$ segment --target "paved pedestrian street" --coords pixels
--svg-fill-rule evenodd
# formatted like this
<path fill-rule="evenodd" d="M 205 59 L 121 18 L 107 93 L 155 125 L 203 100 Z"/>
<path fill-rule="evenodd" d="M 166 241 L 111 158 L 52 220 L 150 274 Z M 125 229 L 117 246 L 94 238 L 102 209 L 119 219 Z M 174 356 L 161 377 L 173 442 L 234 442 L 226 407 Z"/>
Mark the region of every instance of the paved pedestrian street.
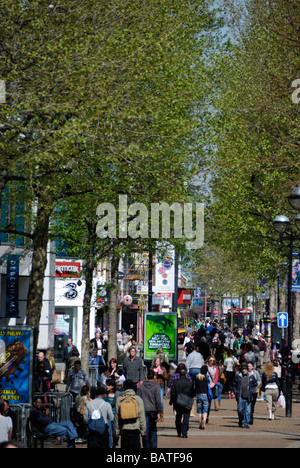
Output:
<path fill-rule="evenodd" d="M 209 422 L 204 431 L 199 429 L 198 416 L 190 417 L 190 427 L 187 439 L 178 438 L 175 427 L 175 420 L 173 412 L 173 407 L 169 405 L 169 401 L 165 399 L 165 408 L 164 421 L 158 424 L 158 450 L 170 449 L 174 452 L 191 448 L 196 449 L 206 448 L 210 449 L 215 448 L 300 448 L 300 401 L 295 400 L 293 403 L 293 418 L 285 418 L 285 409 L 279 408 L 277 409 L 274 421 L 269 421 L 267 409 L 265 401 L 257 401 L 255 409 L 255 416 L 254 425 L 247 429 L 238 428 L 238 422 L 235 399 L 229 400 L 225 395 L 221 402 L 221 406 L 219 411 L 215 411 L 213 406 L 210 415 Z M 50 448 L 66 448 L 66 444 L 59 446 L 54 445 L 54 440 L 46 442 L 45 447 Z M 86 448 L 86 444 L 78 444 L 75 448 Z M 116 448 L 113 452 L 117 452 L 120 448 Z"/>
<path fill-rule="evenodd" d="M 172 407 L 166 405 L 166 416 L 164 422 L 159 424 L 159 448 L 176 448 L 180 449 L 189 448 L 300 448 L 300 403 L 294 403 L 293 408 L 293 418 L 285 418 L 285 409 L 277 408 L 275 421 L 269 421 L 268 417 L 268 413 L 265 401 L 260 401 L 256 403 L 254 425 L 247 429 L 239 428 L 235 400 L 228 400 L 226 396 L 222 401 L 220 409 L 217 413 L 212 407 L 209 420 L 205 430 L 199 430 L 198 416 L 190 417 L 190 427 L 188 435 L 188 439 L 182 439 L 177 437 L 174 427 L 174 417 L 172 413 Z"/>

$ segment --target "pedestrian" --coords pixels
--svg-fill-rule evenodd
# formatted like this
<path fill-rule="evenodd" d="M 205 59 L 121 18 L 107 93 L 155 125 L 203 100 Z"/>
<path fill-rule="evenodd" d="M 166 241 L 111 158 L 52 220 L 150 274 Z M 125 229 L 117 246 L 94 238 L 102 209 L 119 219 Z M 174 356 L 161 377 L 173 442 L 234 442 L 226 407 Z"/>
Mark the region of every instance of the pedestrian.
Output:
<path fill-rule="evenodd" d="M 184 339 L 183 346 L 182 360 L 185 360 L 190 352 L 191 352 L 192 336 L 190 332 L 186 332 L 186 335 Z"/>
<path fill-rule="evenodd" d="M 134 385 L 134 389 L 136 392 L 138 383 L 144 380 L 144 375 L 143 362 L 141 358 L 136 355 L 136 348 L 132 346 L 129 351 L 129 356 L 124 359 L 123 364 L 123 371 L 126 379 L 131 380 L 133 381 Z"/>
<path fill-rule="evenodd" d="M 12 436 L 13 426 L 13 422 L 11 417 L 7 416 L 5 416 L 5 410 L 6 408 L 4 400 L 0 398 L 0 443 L 7 442 L 11 440 Z"/>
<path fill-rule="evenodd" d="M 172 376 L 168 385 L 168 387 L 164 398 L 167 399 L 169 395 L 176 380 L 178 380 L 180 377 L 180 372 L 182 369 L 186 371 L 186 367 L 184 363 L 179 363 L 174 374 Z M 192 384 L 192 380 L 189 374 L 187 374 L 187 379 L 189 379 Z"/>
<path fill-rule="evenodd" d="M 116 358 L 111 358 L 109 362 L 109 366 L 108 371 L 109 372 L 108 377 L 109 379 L 113 379 L 115 382 L 116 390 L 120 391 L 121 392 L 123 388 L 123 384 L 125 380 L 125 377 L 122 369 L 118 369 L 118 365 L 117 360 Z"/>
<path fill-rule="evenodd" d="M 266 358 L 267 352 L 267 346 L 266 342 L 263 337 L 261 333 L 258 333 L 257 338 L 258 340 L 257 345 L 259 349 L 259 353 L 262 366 Z"/>
<path fill-rule="evenodd" d="M 199 350 L 199 347 L 195 347 L 193 344 L 192 348 L 192 352 L 188 355 L 186 362 L 186 364 L 187 372 L 190 376 L 192 380 L 194 376 L 199 374 L 200 370 L 204 363 L 204 359 L 202 355 Z"/>
<path fill-rule="evenodd" d="M 237 373 L 234 379 L 232 387 L 237 400 L 238 407 L 239 423 L 239 427 L 241 427 L 249 429 L 249 425 L 251 416 L 251 403 L 254 395 L 257 390 L 257 381 L 254 375 L 249 375 L 248 368 L 247 364 L 243 364 L 241 368 L 241 372 Z"/>
<path fill-rule="evenodd" d="M 36 366 L 35 371 L 35 379 L 36 391 L 43 392 L 49 392 L 50 390 L 52 377 L 52 373 L 51 366 L 49 361 L 45 356 L 43 352 L 39 352 L 37 358 Z"/>
<path fill-rule="evenodd" d="M 254 414 L 255 406 L 257 399 L 258 393 L 258 389 L 261 385 L 261 378 L 260 374 L 254 367 L 252 362 L 250 362 L 249 361 L 248 366 L 249 375 L 254 375 L 257 381 L 257 384 L 256 389 L 253 394 L 253 397 L 251 403 L 251 412 L 249 425 L 253 425 L 254 419 Z"/>
<path fill-rule="evenodd" d="M 113 421 L 108 421 L 109 431 L 109 447 L 111 448 L 115 448 L 118 444 L 118 439 L 116 435 L 115 428 L 114 420 L 115 420 L 115 412 L 116 400 L 119 395 L 120 397 L 120 393 L 116 388 L 116 383 L 115 379 L 109 377 L 106 381 L 106 387 L 107 393 L 104 400 L 111 404 L 112 411 L 114 415 L 114 419 Z"/>
<path fill-rule="evenodd" d="M 126 380 L 124 383 L 124 393 L 116 399 L 115 424 L 116 436 L 121 438 L 121 448 L 124 449 L 141 448 L 140 436 L 145 436 L 146 432 L 146 420 L 143 400 L 135 393 L 134 389 L 135 383 L 131 380 Z"/>
<path fill-rule="evenodd" d="M 72 395 L 75 401 L 76 398 L 78 394 L 80 394 L 81 389 L 83 385 L 85 385 L 90 386 L 89 381 L 89 379 L 87 373 L 82 369 L 81 368 L 81 362 L 82 361 L 78 360 L 74 362 L 74 368 L 71 369 L 68 375 L 68 377 L 66 386 L 66 390 L 70 392 Z"/>
<path fill-rule="evenodd" d="M 187 374 L 185 369 L 181 369 L 179 373 L 180 378 L 174 382 L 171 392 L 170 405 L 173 404 L 174 409 L 176 413 L 175 423 L 178 437 L 188 438 L 188 436 L 190 413 L 193 405 L 192 390 L 193 392 L 192 384 L 191 380 L 187 378 Z"/>
<path fill-rule="evenodd" d="M 73 351 L 77 352 L 79 357 L 79 352 L 77 348 L 73 343 L 73 342 L 72 338 L 68 338 L 67 341 L 67 343 L 63 350 L 63 353 L 62 360 L 65 365 L 65 370 L 67 370 L 68 364 L 68 360 L 70 356 Z"/>
<path fill-rule="evenodd" d="M 51 373 L 47 370 L 46 369 L 44 362 L 38 362 L 36 367 L 35 380 L 35 391 L 37 392 L 41 392 L 45 393 L 50 391 L 50 389 L 52 377 Z"/>
<path fill-rule="evenodd" d="M 89 366 L 93 366 L 97 367 L 97 370 L 99 374 L 100 372 L 100 366 L 104 366 L 104 362 L 101 355 L 99 355 L 97 350 L 98 349 L 94 348 L 92 349 L 92 353 L 89 358 Z"/>
<path fill-rule="evenodd" d="M 9 401 L 3 398 L 2 399 L 4 402 L 4 411 L 3 415 L 6 417 L 10 417 L 11 418 L 13 427 L 12 428 L 12 432 L 11 439 L 14 440 L 18 437 L 17 436 L 16 431 L 18 423 L 17 414 L 11 409 Z"/>
<path fill-rule="evenodd" d="M 235 372 L 234 367 L 236 363 L 237 365 L 238 359 L 234 356 L 233 355 L 233 351 L 229 348 L 227 358 L 225 358 L 224 363 L 225 372 L 226 378 L 226 390 L 228 390 L 228 395 L 229 399 L 233 398 L 234 396 L 233 392 L 232 391 L 232 383 L 235 376 Z"/>
<path fill-rule="evenodd" d="M 199 429 L 205 430 L 209 406 L 209 399 L 208 395 L 209 389 L 209 382 L 207 374 L 208 372 L 208 367 L 205 365 L 203 365 L 198 375 L 194 376 L 193 381 L 193 393 L 196 397 L 197 403 L 197 411 L 199 419 Z"/>
<path fill-rule="evenodd" d="M 157 349 L 155 357 L 152 360 L 151 367 L 153 367 L 155 362 L 155 360 L 158 356 L 160 358 L 161 362 L 164 362 L 169 363 L 168 355 L 167 354 L 163 352 L 163 347 L 162 349 L 161 347 Z"/>
<path fill-rule="evenodd" d="M 99 331 L 98 330 L 95 334 L 95 338 L 91 339 L 90 342 L 90 348 L 92 348 L 92 350 L 96 350 L 98 356 L 101 357 L 101 361 L 103 362 L 102 358 L 103 354 L 103 342 L 101 338 L 101 335 Z"/>
<path fill-rule="evenodd" d="M 265 392 L 265 398 L 267 403 L 267 407 L 269 414 L 269 420 L 275 420 L 275 413 L 277 405 L 277 401 L 279 397 L 279 385 L 278 374 L 275 372 L 273 362 L 269 362 L 264 365 L 263 369 L 262 378 L 262 383 L 261 390 Z"/>
<path fill-rule="evenodd" d="M 164 396 L 165 384 L 168 380 L 168 374 L 165 367 L 163 367 L 161 362 L 161 358 L 157 356 L 155 359 L 154 367 L 153 365 L 150 369 L 152 369 L 154 373 L 154 379 L 158 385 L 160 390 L 161 400 L 160 417 L 160 421 L 163 422 L 164 420 Z"/>
<path fill-rule="evenodd" d="M 251 362 L 253 365 L 254 369 L 258 369 L 256 368 L 259 367 L 260 359 L 259 355 L 256 353 L 254 351 L 253 347 L 251 343 L 248 343 L 246 346 L 246 352 L 243 357 L 244 360 L 247 364 Z"/>
<path fill-rule="evenodd" d="M 113 421 L 114 417 L 112 409 L 110 404 L 104 400 L 107 392 L 103 387 L 98 387 L 95 392 L 95 399 L 89 402 L 86 407 L 84 415 L 84 420 L 88 427 L 88 448 L 109 448 L 109 434 L 108 421 Z M 99 431 L 97 427 L 97 423 L 103 418 L 103 430 Z"/>
<path fill-rule="evenodd" d="M 64 421 L 57 423 L 52 421 L 49 415 L 49 408 L 45 408 L 41 398 L 39 397 L 35 397 L 33 402 L 33 406 L 30 411 L 30 419 L 39 432 L 60 437 L 67 437 L 67 444 L 68 448 L 75 448 L 75 441 L 78 437 L 76 429 L 71 421 Z"/>
<path fill-rule="evenodd" d="M 143 382 L 138 389 L 137 394 L 143 401 L 145 410 L 146 424 L 146 433 L 143 438 L 142 436 L 143 448 L 157 448 L 157 422 L 159 421 L 161 412 L 161 395 L 160 390 L 155 379 L 155 373 L 153 369 L 149 369 L 147 376 L 148 380 Z"/>
<path fill-rule="evenodd" d="M 218 411 L 220 407 L 220 403 L 222 392 L 219 385 L 218 386 L 219 380 L 219 371 L 216 360 L 214 356 L 210 356 L 207 362 L 208 368 L 208 375 L 210 383 L 210 387 L 212 391 L 215 410 Z M 209 411 L 210 413 L 210 408 Z"/>
<path fill-rule="evenodd" d="M 89 401 L 91 401 L 90 393 L 90 389 L 87 385 L 83 385 L 81 389 L 80 394 L 76 396 L 75 403 L 75 410 L 74 415 L 75 419 L 75 423 L 79 437 L 76 441 L 78 443 L 84 443 L 87 438 L 87 427 L 84 421 L 84 413 L 87 405 Z"/>

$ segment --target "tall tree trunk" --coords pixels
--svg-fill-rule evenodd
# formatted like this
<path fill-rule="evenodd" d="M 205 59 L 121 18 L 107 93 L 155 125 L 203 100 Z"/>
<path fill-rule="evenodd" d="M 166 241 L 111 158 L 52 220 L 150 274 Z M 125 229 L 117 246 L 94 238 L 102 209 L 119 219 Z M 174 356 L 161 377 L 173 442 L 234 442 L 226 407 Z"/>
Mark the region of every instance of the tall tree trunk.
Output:
<path fill-rule="evenodd" d="M 44 288 L 44 279 L 47 262 L 47 249 L 49 233 L 49 223 L 51 214 L 53 210 L 53 204 L 50 199 L 49 194 L 45 191 L 43 195 L 39 199 L 38 203 L 37 220 L 35 229 L 33 235 L 33 250 L 32 267 L 27 298 L 27 309 L 26 313 L 27 317 L 27 324 L 36 327 L 36 337 L 35 348 L 36 350 L 39 334 L 39 326 L 41 314 Z"/>
<path fill-rule="evenodd" d="M 83 307 L 82 337 L 82 342 L 81 363 L 82 369 L 88 372 L 89 362 L 90 338 L 90 316 L 92 295 L 93 285 L 93 277 L 94 269 L 96 265 L 96 261 L 94 257 L 94 254 L 96 242 L 96 224 L 92 222 L 87 223 L 89 235 L 88 243 L 90 247 L 88 256 L 87 256 L 85 268 L 85 275 L 86 287 L 84 296 Z"/>
<path fill-rule="evenodd" d="M 107 364 L 111 358 L 117 358 L 117 305 L 118 283 L 118 276 L 120 257 L 114 252 L 111 259 L 110 271 L 111 269 L 111 280 L 110 297 L 108 319 L 108 351 Z"/>

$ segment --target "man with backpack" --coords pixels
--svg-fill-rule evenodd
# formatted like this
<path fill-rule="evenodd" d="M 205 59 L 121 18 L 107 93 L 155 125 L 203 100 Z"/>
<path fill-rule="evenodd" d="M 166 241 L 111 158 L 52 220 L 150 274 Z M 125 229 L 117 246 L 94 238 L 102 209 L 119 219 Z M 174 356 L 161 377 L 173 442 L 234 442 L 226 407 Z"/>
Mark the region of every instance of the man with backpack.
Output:
<path fill-rule="evenodd" d="M 146 422 L 144 404 L 142 399 L 135 394 L 133 380 L 126 380 L 124 383 L 124 391 L 122 395 L 117 398 L 115 409 L 115 429 L 117 437 L 121 436 L 121 448 L 131 449 L 132 448 L 141 448 L 140 436 L 145 436 L 146 432 Z"/>
<path fill-rule="evenodd" d="M 84 415 L 84 420 L 88 427 L 88 448 L 109 448 L 109 436 L 108 425 L 107 421 L 114 421 L 114 415 L 110 403 L 104 401 L 105 396 L 107 392 L 103 387 L 98 387 L 95 394 L 96 398 L 88 403 L 85 410 Z"/>

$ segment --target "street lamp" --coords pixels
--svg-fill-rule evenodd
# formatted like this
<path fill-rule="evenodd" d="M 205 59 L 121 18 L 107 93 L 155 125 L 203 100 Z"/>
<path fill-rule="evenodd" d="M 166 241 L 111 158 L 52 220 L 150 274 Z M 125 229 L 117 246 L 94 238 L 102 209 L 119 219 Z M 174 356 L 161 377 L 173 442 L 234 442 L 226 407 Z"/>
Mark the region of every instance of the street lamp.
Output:
<path fill-rule="evenodd" d="M 293 315 L 292 304 L 292 278 L 293 256 L 293 252 L 294 240 L 300 240 L 300 237 L 295 236 L 292 228 L 292 224 L 287 216 L 281 215 L 277 215 L 273 222 L 273 226 L 280 236 L 280 242 L 287 240 L 289 243 L 288 268 L 288 302 L 287 306 L 288 318 L 288 350 L 287 373 L 285 370 L 285 366 L 283 366 L 284 376 L 286 380 L 286 417 L 292 417 L 292 361 L 291 357 L 292 339 L 292 326 L 293 320 L 292 313 Z M 295 209 L 300 210 L 300 186 L 296 186 L 291 192 L 288 198 L 291 205 Z M 297 229 L 300 230 L 300 213 L 296 216 L 294 221 Z"/>
<path fill-rule="evenodd" d="M 294 188 L 293 188 L 288 198 L 290 204 L 295 210 L 300 211 L 300 185 L 298 185 Z"/>

